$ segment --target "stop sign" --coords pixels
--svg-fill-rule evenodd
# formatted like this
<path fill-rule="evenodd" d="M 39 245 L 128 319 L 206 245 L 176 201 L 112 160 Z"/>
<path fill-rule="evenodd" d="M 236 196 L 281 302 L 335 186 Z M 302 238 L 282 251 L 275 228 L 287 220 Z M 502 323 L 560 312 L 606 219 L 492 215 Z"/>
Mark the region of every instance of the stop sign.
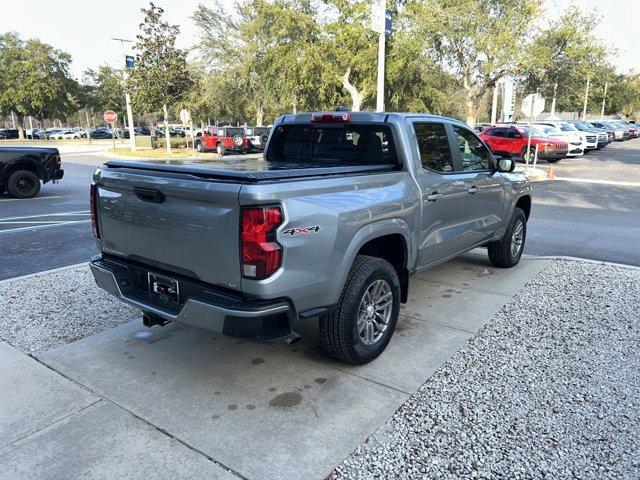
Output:
<path fill-rule="evenodd" d="M 111 110 L 108 110 L 104 112 L 103 117 L 106 122 L 111 124 L 116 123 L 117 119 L 117 113 Z"/>

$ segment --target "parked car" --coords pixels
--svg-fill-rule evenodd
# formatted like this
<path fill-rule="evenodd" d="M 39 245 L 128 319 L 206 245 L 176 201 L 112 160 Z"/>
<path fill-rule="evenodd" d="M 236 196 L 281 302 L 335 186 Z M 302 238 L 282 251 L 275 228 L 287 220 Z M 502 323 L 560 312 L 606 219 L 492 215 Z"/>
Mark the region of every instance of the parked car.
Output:
<path fill-rule="evenodd" d="M 54 140 L 73 139 L 79 139 L 80 137 L 80 133 L 74 130 L 68 129 L 66 130 L 62 130 L 57 132 L 50 135 L 49 138 Z"/>
<path fill-rule="evenodd" d="M 247 138 L 249 146 L 249 151 L 255 151 L 259 152 L 264 151 L 265 146 L 266 146 L 271 129 L 270 127 L 246 127 L 245 130 L 245 135 Z"/>
<path fill-rule="evenodd" d="M 527 150 L 529 131 L 527 126 L 507 124 L 489 127 L 480 134 L 480 138 L 484 141 L 495 155 L 506 157 L 511 157 L 525 159 Z M 538 158 L 546 160 L 550 163 L 554 163 L 565 157 L 569 150 L 569 146 L 567 142 L 563 140 L 550 137 L 534 126 L 532 127 L 531 150 L 531 156 L 537 145 L 538 148 Z"/>
<path fill-rule="evenodd" d="M 576 129 L 566 124 L 567 129 L 563 130 L 560 128 L 565 126 L 564 125 L 542 122 L 535 122 L 534 125 L 549 137 L 556 138 L 566 141 L 568 143 L 569 149 L 567 156 L 570 157 L 583 155 L 587 144 L 585 135 Z"/>
<path fill-rule="evenodd" d="M 113 134 L 111 130 L 104 127 L 100 127 L 90 132 L 90 137 L 93 139 L 104 139 L 108 138 L 109 139 L 113 138 Z"/>
<path fill-rule="evenodd" d="M 0 139 L 18 139 L 19 137 L 19 131 L 16 129 L 0 129 Z"/>
<path fill-rule="evenodd" d="M 513 159 L 496 160 L 474 131 L 462 122 L 433 115 L 339 111 L 285 115 L 276 120 L 262 162 L 213 168 L 200 163 L 173 165 L 148 161 L 109 161 L 96 171 L 91 189 L 92 226 L 100 254 L 89 262 L 98 286 L 123 301 L 142 309 L 144 325 L 163 325 L 173 321 L 224 334 L 265 340 L 296 339 L 301 321 L 319 318 L 320 339 L 329 353 L 344 362 L 364 364 L 383 352 L 395 329 L 401 303 L 407 301 L 411 275 L 484 244 L 494 266 L 511 267 L 518 263 L 524 247 L 533 191 L 525 175 L 513 172 Z"/>
<path fill-rule="evenodd" d="M 589 123 L 595 128 L 599 129 L 607 133 L 609 143 L 613 142 L 616 138 L 615 137 L 615 128 L 603 122 L 597 121 L 590 121 Z"/>
<path fill-rule="evenodd" d="M 56 182 L 63 178 L 64 172 L 61 167 L 61 158 L 57 148 L 26 147 L 0 147 L 0 193 L 6 191 L 15 198 L 30 198 L 35 196 L 39 193 L 41 185 L 50 181 Z"/>
<path fill-rule="evenodd" d="M 491 124 L 489 123 L 476 123 L 473 128 L 474 128 L 475 131 L 479 133 L 483 131 L 485 129 L 491 126 Z"/>
<path fill-rule="evenodd" d="M 221 156 L 230 151 L 238 153 L 248 153 L 251 148 L 243 127 L 220 127 L 210 126 L 204 131 L 203 136 L 196 141 L 196 148 L 198 152 L 204 152 L 210 150 L 214 150 Z"/>
<path fill-rule="evenodd" d="M 145 127 L 138 127 L 134 128 L 134 135 L 150 136 L 151 132 L 149 128 Z M 129 139 L 130 137 L 129 128 L 125 129 L 123 134 L 125 139 Z"/>
<path fill-rule="evenodd" d="M 579 130 L 585 133 L 587 141 L 587 150 L 599 149 L 605 146 L 609 143 L 608 136 L 607 132 L 602 132 L 600 129 L 596 128 L 585 121 L 576 120 L 572 120 L 570 123 L 573 125 Z"/>

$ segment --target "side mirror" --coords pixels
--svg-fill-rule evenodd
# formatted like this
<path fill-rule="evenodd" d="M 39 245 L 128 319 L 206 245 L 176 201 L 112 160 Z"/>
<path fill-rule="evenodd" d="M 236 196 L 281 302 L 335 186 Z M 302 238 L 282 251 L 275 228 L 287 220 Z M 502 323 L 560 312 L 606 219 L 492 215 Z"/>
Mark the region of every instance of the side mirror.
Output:
<path fill-rule="evenodd" d="M 497 159 L 497 171 L 505 173 L 508 173 L 513 171 L 515 167 L 515 163 L 513 159 L 511 158 L 501 158 Z"/>

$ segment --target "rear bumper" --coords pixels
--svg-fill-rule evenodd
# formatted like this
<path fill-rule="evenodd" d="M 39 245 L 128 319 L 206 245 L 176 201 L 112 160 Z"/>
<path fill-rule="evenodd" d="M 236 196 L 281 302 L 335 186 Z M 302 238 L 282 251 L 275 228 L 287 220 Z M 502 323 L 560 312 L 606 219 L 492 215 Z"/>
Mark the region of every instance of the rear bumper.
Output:
<path fill-rule="evenodd" d="M 64 174 L 64 170 L 62 169 L 57 169 L 56 171 L 55 169 L 52 175 L 51 180 L 57 181 L 63 178 Z"/>
<path fill-rule="evenodd" d="M 244 300 L 241 296 L 228 294 L 215 287 L 206 285 L 191 279 L 175 276 L 185 297 L 179 304 L 168 304 L 151 297 L 148 291 L 147 273 L 151 272 L 166 276 L 166 273 L 147 270 L 141 265 L 97 255 L 91 259 L 90 266 L 96 282 L 99 287 L 126 303 L 166 320 L 189 325 L 206 330 L 231 336 L 248 337 L 260 340 L 272 341 L 296 337 L 290 328 L 294 318 L 294 310 L 287 300 L 277 300 L 272 302 Z"/>

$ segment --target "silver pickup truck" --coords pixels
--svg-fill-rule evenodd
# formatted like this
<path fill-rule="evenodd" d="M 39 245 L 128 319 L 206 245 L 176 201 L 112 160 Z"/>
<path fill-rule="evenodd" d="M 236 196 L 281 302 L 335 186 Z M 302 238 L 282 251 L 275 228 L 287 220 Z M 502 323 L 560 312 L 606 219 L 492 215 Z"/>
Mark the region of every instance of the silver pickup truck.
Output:
<path fill-rule="evenodd" d="M 275 121 L 262 159 L 174 165 L 148 162 L 109 161 L 96 171 L 91 189 L 92 223 L 100 255 L 91 259 L 91 268 L 99 287 L 142 310 L 145 326 L 177 322 L 228 335 L 268 340 L 296 340 L 296 326 L 306 319 L 318 318 L 323 344 L 330 354 L 347 363 L 366 363 L 377 357 L 389 342 L 397 322 L 400 303 L 407 300 L 410 275 L 480 246 L 487 246 L 490 260 L 498 267 L 516 266 L 522 253 L 531 206 L 531 185 L 523 175 L 514 173 L 512 159 L 496 159 L 469 126 L 452 119 L 432 115 L 335 111 L 286 115 Z"/>

